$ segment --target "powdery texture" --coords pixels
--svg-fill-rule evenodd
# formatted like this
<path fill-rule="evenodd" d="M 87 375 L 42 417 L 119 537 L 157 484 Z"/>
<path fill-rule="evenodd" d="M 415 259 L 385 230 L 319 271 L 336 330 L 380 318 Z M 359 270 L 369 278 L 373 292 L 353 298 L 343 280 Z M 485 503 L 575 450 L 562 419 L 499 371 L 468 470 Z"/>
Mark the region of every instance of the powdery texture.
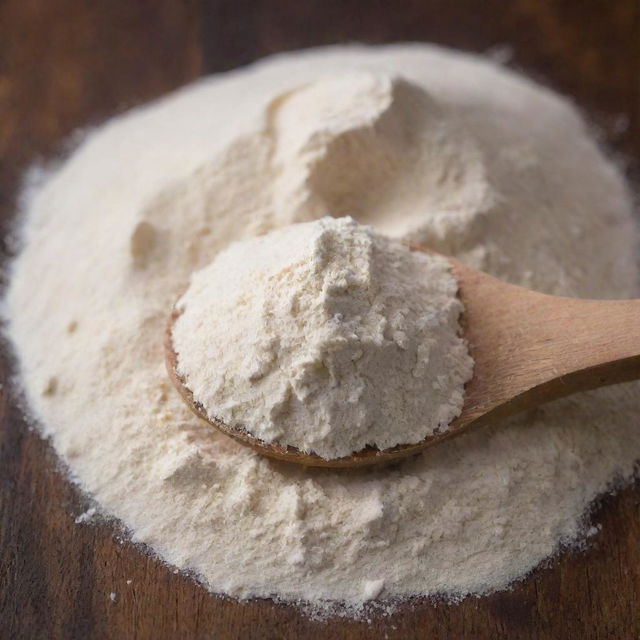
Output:
<path fill-rule="evenodd" d="M 130 527 L 134 540 L 147 543 L 170 564 L 196 572 L 210 589 L 237 596 L 274 595 L 284 599 L 343 600 L 356 606 L 365 599 L 422 594 L 483 592 L 508 585 L 583 531 L 581 520 L 591 501 L 615 482 L 631 478 L 640 452 L 640 387 L 637 382 L 575 396 L 441 445 L 391 469 L 338 472 L 298 469 L 262 458 L 196 420 L 167 382 L 161 340 L 169 309 L 186 287 L 191 272 L 206 265 L 230 242 L 294 222 L 349 212 L 391 235 L 420 243 L 509 281 L 554 294 L 611 298 L 638 295 L 636 234 L 628 195 L 616 170 L 599 152 L 572 106 L 552 93 L 483 59 L 422 45 L 336 48 L 278 56 L 243 70 L 204 80 L 162 100 L 112 120 L 94 132 L 30 199 L 24 219 L 24 248 L 15 262 L 8 297 L 9 324 L 31 406 L 81 486 Z M 331 171 L 337 161 L 345 169 L 340 176 Z M 309 121 L 308 102 L 316 106 Z"/>
<path fill-rule="evenodd" d="M 177 304 L 178 316 L 171 335 L 177 358 L 177 371 L 207 414 L 267 442 L 275 442 L 328 458 L 344 457 L 369 445 L 384 449 L 403 443 L 414 443 L 447 426 L 462 410 L 464 384 L 471 376 L 473 366 L 458 321 L 463 306 L 457 297 L 458 285 L 445 258 L 409 250 L 406 246 L 382 236 L 348 218 L 324 218 L 318 221 L 294 225 L 256 239 L 232 244 L 209 265 L 192 276 L 188 290 Z"/>

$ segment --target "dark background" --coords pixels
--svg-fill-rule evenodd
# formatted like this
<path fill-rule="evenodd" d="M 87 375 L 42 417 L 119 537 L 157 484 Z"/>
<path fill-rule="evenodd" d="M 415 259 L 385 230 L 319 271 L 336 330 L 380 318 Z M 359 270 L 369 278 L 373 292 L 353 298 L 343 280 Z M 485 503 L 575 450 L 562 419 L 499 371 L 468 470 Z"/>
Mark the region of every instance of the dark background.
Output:
<path fill-rule="evenodd" d="M 637 182 L 640 151 L 640 0 L 515 0 L 511 2 L 467 0 L 324 0 L 0 0 L 0 223 L 5 231 L 12 216 L 21 173 L 31 162 L 55 156 L 71 132 L 177 87 L 205 73 L 229 69 L 273 52 L 328 43 L 358 41 L 377 43 L 405 40 L 431 41 L 481 53 L 506 43 L 513 47 L 512 66 L 575 98 L 627 165 L 631 180 Z M 14 400 L 0 394 L 0 639 L 9 638 L 327 638 L 640 638 L 640 490 L 631 487 L 597 507 L 596 521 L 603 526 L 589 551 L 566 553 L 507 592 L 451 605 L 420 601 L 404 606 L 391 619 L 374 615 L 371 623 L 346 620 L 312 622 L 292 608 L 266 601 L 244 604 L 218 599 L 123 540 L 117 525 L 74 525 L 74 519 L 88 504 L 62 476 L 49 446 L 28 429 Z M 6 384 L 12 365 L 3 348 L 2 379 Z"/>

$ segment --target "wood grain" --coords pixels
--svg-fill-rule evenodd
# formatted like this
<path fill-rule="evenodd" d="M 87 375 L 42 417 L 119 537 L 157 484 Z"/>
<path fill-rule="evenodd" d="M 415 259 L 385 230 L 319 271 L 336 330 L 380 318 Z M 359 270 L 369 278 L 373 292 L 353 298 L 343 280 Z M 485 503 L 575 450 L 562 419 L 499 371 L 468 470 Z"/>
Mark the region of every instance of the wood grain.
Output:
<path fill-rule="evenodd" d="M 179 86 L 203 72 L 230 68 L 266 53 L 315 44 L 354 40 L 378 42 L 406 39 L 429 40 L 480 52 L 508 41 L 515 49 L 513 64 L 574 97 L 603 128 L 616 150 L 630 157 L 640 155 L 640 6 L 638 0 L 515 0 L 511 2 L 460 0 L 404 0 L 392 3 L 381 0 L 311 0 L 303 3 L 284 0 L 108 0 L 1 0 L 0 5 L 0 223 L 4 231 L 15 210 L 15 195 L 22 170 L 35 159 L 50 157 L 64 147 L 64 139 L 75 127 L 91 125 L 111 114 Z M 292 608 L 265 601 L 244 604 L 212 597 L 184 576 L 175 575 L 143 550 L 123 542 L 122 533 L 113 522 L 98 526 L 75 525 L 73 520 L 88 503 L 63 477 L 49 446 L 27 428 L 15 401 L 6 392 L 8 375 L 15 368 L 5 347 L 1 354 L 4 392 L 0 397 L 0 638 L 261 638 L 380 638 L 399 639 L 422 638 L 635 638 L 640 636 L 640 492 L 636 486 L 602 502 L 594 519 L 603 526 L 589 551 L 566 553 L 509 591 L 452 605 L 420 601 L 403 607 L 391 618 L 372 617 L 372 622 L 333 620 L 326 624 L 309 620 Z M 628 173 L 638 177 L 637 163 L 632 161 Z M 4 242 L 3 255 L 9 255 L 11 243 Z"/>

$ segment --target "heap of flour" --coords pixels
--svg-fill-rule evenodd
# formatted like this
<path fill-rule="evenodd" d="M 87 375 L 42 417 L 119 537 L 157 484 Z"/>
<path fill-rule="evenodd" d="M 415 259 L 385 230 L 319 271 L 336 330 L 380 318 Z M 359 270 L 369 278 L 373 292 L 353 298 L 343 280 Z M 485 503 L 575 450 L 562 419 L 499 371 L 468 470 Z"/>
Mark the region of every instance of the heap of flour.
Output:
<path fill-rule="evenodd" d="M 368 599 L 440 593 L 460 595 L 505 587 L 584 531 L 589 506 L 596 496 L 631 478 L 640 453 L 640 386 L 633 383 L 574 396 L 442 444 L 392 468 L 345 472 L 307 470 L 265 459 L 197 420 L 168 382 L 163 356 L 163 333 L 171 307 L 187 287 L 190 274 L 208 264 L 229 244 L 296 222 L 347 214 L 387 235 L 435 249 L 508 281 L 555 294 L 591 297 L 630 297 L 638 294 L 637 236 L 628 195 L 619 173 L 597 148 L 575 110 L 558 96 L 481 58 L 423 45 L 337 47 L 283 55 L 239 71 L 205 79 L 166 98 L 113 119 L 97 129 L 29 196 L 21 221 L 22 250 L 13 264 L 7 298 L 8 328 L 20 362 L 22 380 L 33 413 L 81 487 L 129 528 L 133 540 L 145 543 L 170 565 L 195 573 L 209 589 L 239 597 L 268 596 L 319 603 L 339 599 L 356 607 Z"/>
<path fill-rule="evenodd" d="M 207 414 L 267 442 L 287 445 L 328 458 L 344 457 L 369 445 L 383 449 L 424 439 L 438 429 L 444 429 L 462 410 L 464 384 L 471 376 L 473 364 L 460 333 L 459 317 L 463 307 L 457 297 L 457 284 L 446 258 L 411 250 L 347 218 L 324 218 L 319 221 L 290 226 L 259 238 L 232 244 L 209 265 L 193 275 L 188 289 L 177 305 L 178 315 L 172 330 L 173 347 L 177 355 L 177 371 Z"/>

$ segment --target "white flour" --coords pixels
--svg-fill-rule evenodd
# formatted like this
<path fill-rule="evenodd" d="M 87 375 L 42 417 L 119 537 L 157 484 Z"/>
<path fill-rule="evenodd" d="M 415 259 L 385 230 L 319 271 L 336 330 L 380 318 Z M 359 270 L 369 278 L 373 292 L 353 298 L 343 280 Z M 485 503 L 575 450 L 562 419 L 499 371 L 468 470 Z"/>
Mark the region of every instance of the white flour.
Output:
<path fill-rule="evenodd" d="M 45 430 L 83 488 L 130 527 L 134 540 L 145 542 L 170 564 L 195 571 L 210 589 L 237 596 L 272 595 L 291 600 L 342 600 L 356 606 L 366 599 L 422 594 L 483 592 L 508 585 L 583 531 L 581 520 L 591 501 L 617 481 L 630 478 L 640 453 L 640 386 L 629 384 L 572 397 L 442 445 L 392 469 L 351 472 L 309 471 L 266 460 L 197 421 L 168 383 L 163 361 L 162 334 L 169 310 L 194 270 L 205 266 L 230 242 L 294 222 L 347 212 L 389 234 L 428 245 L 507 280 L 551 293 L 598 297 L 627 297 L 637 294 L 637 236 L 627 192 L 616 170 L 598 151 L 572 107 L 553 94 L 482 59 L 422 45 L 331 48 L 277 57 L 242 71 L 206 79 L 167 98 L 110 121 L 94 132 L 29 201 L 24 222 L 24 249 L 16 261 L 7 300 L 11 335 L 19 356 L 28 397 Z"/>
<path fill-rule="evenodd" d="M 172 343 L 177 356 L 177 371 L 207 415 L 249 432 L 260 440 L 287 445 L 328 458 L 347 456 L 370 445 L 383 449 L 421 440 L 438 429 L 443 431 L 462 409 L 464 383 L 471 377 L 472 366 L 458 320 L 463 307 L 456 294 L 458 286 L 446 258 L 411 250 L 397 241 L 390 240 L 348 218 L 324 218 L 318 221 L 293 225 L 258 238 L 232 244 L 209 265 L 193 275 L 188 289 L 177 305 L 179 313 L 172 331 Z"/>

